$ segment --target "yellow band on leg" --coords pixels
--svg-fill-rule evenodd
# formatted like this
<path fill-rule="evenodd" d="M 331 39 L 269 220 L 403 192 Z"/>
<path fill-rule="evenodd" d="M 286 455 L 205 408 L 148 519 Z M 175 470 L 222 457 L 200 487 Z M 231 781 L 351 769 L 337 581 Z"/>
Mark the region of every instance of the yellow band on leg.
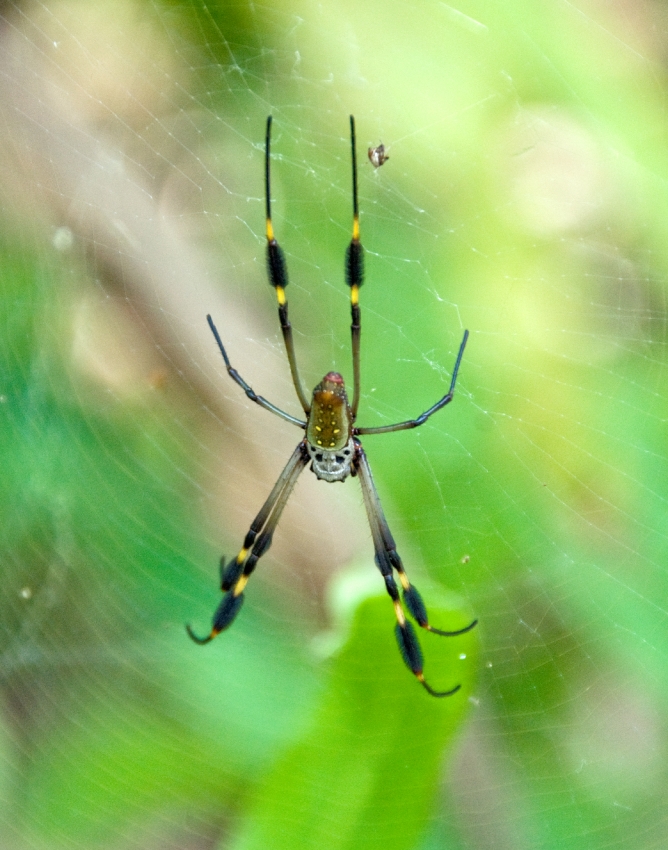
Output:
<path fill-rule="evenodd" d="M 248 576 L 242 575 L 238 580 L 235 585 L 233 591 L 233 596 L 238 597 L 243 591 L 248 581 Z"/>

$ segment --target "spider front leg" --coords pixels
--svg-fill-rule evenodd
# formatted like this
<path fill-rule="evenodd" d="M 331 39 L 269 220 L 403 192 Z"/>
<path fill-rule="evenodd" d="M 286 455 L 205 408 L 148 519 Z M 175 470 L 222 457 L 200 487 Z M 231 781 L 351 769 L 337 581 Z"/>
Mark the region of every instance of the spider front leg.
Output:
<path fill-rule="evenodd" d="M 309 460 L 304 441 L 300 441 L 263 506 L 251 525 L 241 549 L 235 559 L 226 564 L 223 557 L 220 564 L 221 578 L 221 586 L 224 596 L 214 614 L 210 634 L 200 637 L 194 633 L 190 625 L 186 625 L 187 632 L 195 643 L 206 644 L 231 625 L 243 604 L 245 587 L 260 558 L 270 548 L 276 527 L 299 475 L 303 471 Z"/>
<path fill-rule="evenodd" d="M 405 617 L 393 571 L 397 572 L 403 592 L 403 601 L 409 613 L 422 628 L 442 636 L 455 636 L 466 633 L 476 626 L 477 620 L 459 630 L 445 631 L 434 628 L 429 624 L 426 608 L 420 594 L 410 582 L 405 571 L 385 517 L 373 479 L 367 457 L 362 447 L 358 442 L 355 462 L 374 543 L 375 561 L 385 581 L 387 591 L 393 602 L 397 623 L 395 631 L 400 650 L 405 663 L 424 687 L 431 695 L 441 697 L 452 695 L 459 690 L 460 684 L 447 691 L 436 691 L 424 680 L 422 652 L 413 626 Z"/>
<path fill-rule="evenodd" d="M 275 237 L 272 220 L 271 210 L 270 165 L 271 160 L 270 153 L 272 115 L 267 117 L 265 149 L 265 192 L 266 214 L 267 266 L 270 283 L 274 288 L 277 300 L 279 318 L 294 387 L 303 409 L 307 417 L 310 410 L 310 405 L 302 384 L 297 365 L 291 324 L 288 317 L 288 304 L 285 292 L 288 282 L 287 268 L 284 254 Z"/>

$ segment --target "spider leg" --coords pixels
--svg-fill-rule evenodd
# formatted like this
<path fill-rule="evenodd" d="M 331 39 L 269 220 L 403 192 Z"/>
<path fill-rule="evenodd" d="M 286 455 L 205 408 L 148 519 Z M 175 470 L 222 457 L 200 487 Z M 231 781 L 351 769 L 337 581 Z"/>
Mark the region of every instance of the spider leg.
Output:
<path fill-rule="evenodd" d="M 454 631 L 444 631 L 433 628 L 429 623 L 425 605 L 417 589 L 410 584 L 385 517 L 373 479 L 367 457 L 361 445 L 357 443 L 356 466 L 375 549 L 375 561 L 385 581 L 387 591 L 392 600 L 397 620 L 395 631 L 401 654 L 406 664 L 427 691 L 434 696 L 450 696 L 460 689 L 460 684 L 450 690 L 442 692 L 434 690 L 424 679 L 422 653 L 413 625 L 406 619 L 400 600 L 399 591 L 393 575 L 393 569 L 397 572 L 402 587 L 404 604 L 411 615 L 421 627 L 436 634 L 447 636 L 461 635 L 475 627 L 477 620 L 462 629 Z"/>
<path fill-rule="evenodd" d="M 353 215 L 353 229 L 351 241 L 347 248 L 345 258 L 345 270 L 346 282 L 351 292 L 351 329 L 353 373 L 353 394 L 351 406 L 352 418 L 354 422 L 358 410 L 360 395 L 360 351 L 361 317 L 359 302 L 359 288 L 363 282 L 364 259 L 363 250 L 360 240 L 357 175 L 355 125 L 354 118 L 351 114 L 350 119 L 352 163 Z"/>
<path fill-rule="evenodd" d="M 288 318 L 288 305 L 285 292 L 288 282 L 287 268 L 284 254 L 277 241 L 274 234 L 271 215 L 270 174 L 270 143 L 272 119 L 271 114 L 267 119 L 266 132 L 265 161 L 266 230 L 267 248 L 267 265 L 270 283 L 274 287 L 278 304 L 278 313 L 294 386 L 300 402 L 306 415 L 310 412 L 310 404 L 303 387 L 298 371 L 291 325 Z"/>
<path fill-rule="evenodd" d="M 361 435 L 387 433 L 415 428 L 423 424 L 436 412 L 451 402 L 454 396 L 454 392 L 460 365 L 468 337 L 468 330 L 465 330 L 464 334 L 453 370 L 450 386 L 447 394 L 444 396 L 434 405 L 415 419 L 409 420 L 391 425 L 365 428 L 364 427 L 354 428 L 354 434 Z"/>
<path fill-rule="evenodd" d="M 231 365 L 228 356 L 216 327 L 210 315 L 207 315 L 207 321 L 219 347 L 229 375 L 244 391 L 248 398 L 255 402 L 261 407 L 302 428 L 306 426 L 305 422 L 294 417 L 274 405 L 263 397 L 256 394 L 250 386 Z"/>
<path fill-rule="evenodd" d="M 189 635 L 198 645 L 207 643 L 223 630 L 230 626 L 240 609 L 244 598 L 243 592 L 250 576 L 254 570 L 259 559 L 270 548 L 276 527 L 298 477 L 310 460 L 302 441 L 298 445 L 280 475 L 269 496 L 251 525 L 237 557 L 226 565 L 221 557 L 221 586 L 224 596 L 214 614 L 210 633 L 203 637 L 196 636 L 190 625 L 185 625 Z"/>

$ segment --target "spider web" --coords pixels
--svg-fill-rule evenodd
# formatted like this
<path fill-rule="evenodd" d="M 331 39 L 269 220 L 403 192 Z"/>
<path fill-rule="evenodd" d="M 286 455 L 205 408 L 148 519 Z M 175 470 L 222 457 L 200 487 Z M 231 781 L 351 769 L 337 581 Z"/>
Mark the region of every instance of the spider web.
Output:
<path fill-rule="evenodd" d="M 304 384 L 312 388 L 330 368 L 350 376 L 349 294 L 343 282 L 343 256 L 352 230 L 348 114 L 357 118 L 362 238 L 367 253 L 362 303 L 362 426 L 390 424 L 420 414 L 445 393 L 464 327 L 470 331 L 454 402 L 418 430 L 364 440 L 387 516 L 407 567 L 428 600 L 447 591 L 451 609 L 479 616 L 479 657 L 471 651 L 458 736 L 441 754 L 441 735 L 407 670 L 397 678 L 412 708 L 395 726 L 405 748 L 391 768 L 436 752 L 441 768 L 400 791 L 425 809 L 410 841 L 402 837 L 405 811 L 385 815 L 397 840 L 385 848 L 659 848 L 666 843 L 666 549 L 666 250 L 665 13 L 659 4 L 431 2 L 351 4 L 76 3 L 3 3 L 0 29 L 1 203 L 3 502 L 0 782 L 3 848 L 250 847 L 254 827 L 274 828 L 253 797 L 289 749 L 325 724 L 321 759 L 337 764 L 334 722 L 320 706 L 334 651 L 347 641 L 333 611 L 350 620 L 363 597 L 382 593 L 357 482 L 331 488 L 303 474 L 233 627 L 205 652 L 186 641 L 184 621 L 203 633 L 218 600 L 216 562 L 221 552 L 233 556 L 301 433 L 250 403 L 227 376 L 204 317 L 211 312 L 234 365 L 259 394 L 299 417 L 264 263 L 263 134 L 266 115 L 274 115 L 272 182 L 274 224 L 288 263 L 290 312 Z M 373 847 L 372 836 L 323 818 L 320 847 Z M 383 687 L 384 654 L 363 674 L 371 689 Z M 375 170 L 364 151 L 383 142 L 390 160 Z M 433 643 L 424 640 L 426 666 L 434 672 Z"/>

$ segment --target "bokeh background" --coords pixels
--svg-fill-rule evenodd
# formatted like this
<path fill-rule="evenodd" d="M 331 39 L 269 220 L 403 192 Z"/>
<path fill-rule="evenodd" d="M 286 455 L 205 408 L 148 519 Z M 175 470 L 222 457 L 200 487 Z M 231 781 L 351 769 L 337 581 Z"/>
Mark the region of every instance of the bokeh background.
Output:
<path fill-rule="evenodd" d="M 668 840 L 668 499 L 666 284 L 668 277 L 668 14 L 657 0 L 502 2 L 246 3 L 53 0 L 0 5 L 0 579 L 0 845 L 7 850 L 272 848 L 451 850 L 664 848 Z M 264 260 L 263 132 L 268 113 L 274 114 L 273 219 L 289 263 L 291 314 L 304 381 L 310 388 L 332 367 L 350 376 L 349 309 L 342 262 L 351 227 L 348 114 L 357 116 L 363 242 L 366 246 L 361 425 L 385 424 L 415 416 L 444 394 L 464 327 L 471 331 L 454 403 L 419 430 L 365 439 L 388 521 L 437 626 L 454 628 L 478 615 L 480 628 L 459 640 L 423 636 L 426 675 L 436 687 L 463 686 L 450 700 L 431 700 L 403 667 L 392 636 L 393 613 L 376 570 L 357 481 L 333 488 L 304 473 L 233 628 L 203 649 L 186 639 L 185 621 L 203 633 L 218 602 L 217 560 L 234 553 L 300 435 L 298 430 L 252 405 L 227 376 L 204 317 L 212 312 L 234 364 L 259 393 L 298 416 Z M 366 147 L 383 142 L 391 158 L 377 171 L 365 158 Z"/>

